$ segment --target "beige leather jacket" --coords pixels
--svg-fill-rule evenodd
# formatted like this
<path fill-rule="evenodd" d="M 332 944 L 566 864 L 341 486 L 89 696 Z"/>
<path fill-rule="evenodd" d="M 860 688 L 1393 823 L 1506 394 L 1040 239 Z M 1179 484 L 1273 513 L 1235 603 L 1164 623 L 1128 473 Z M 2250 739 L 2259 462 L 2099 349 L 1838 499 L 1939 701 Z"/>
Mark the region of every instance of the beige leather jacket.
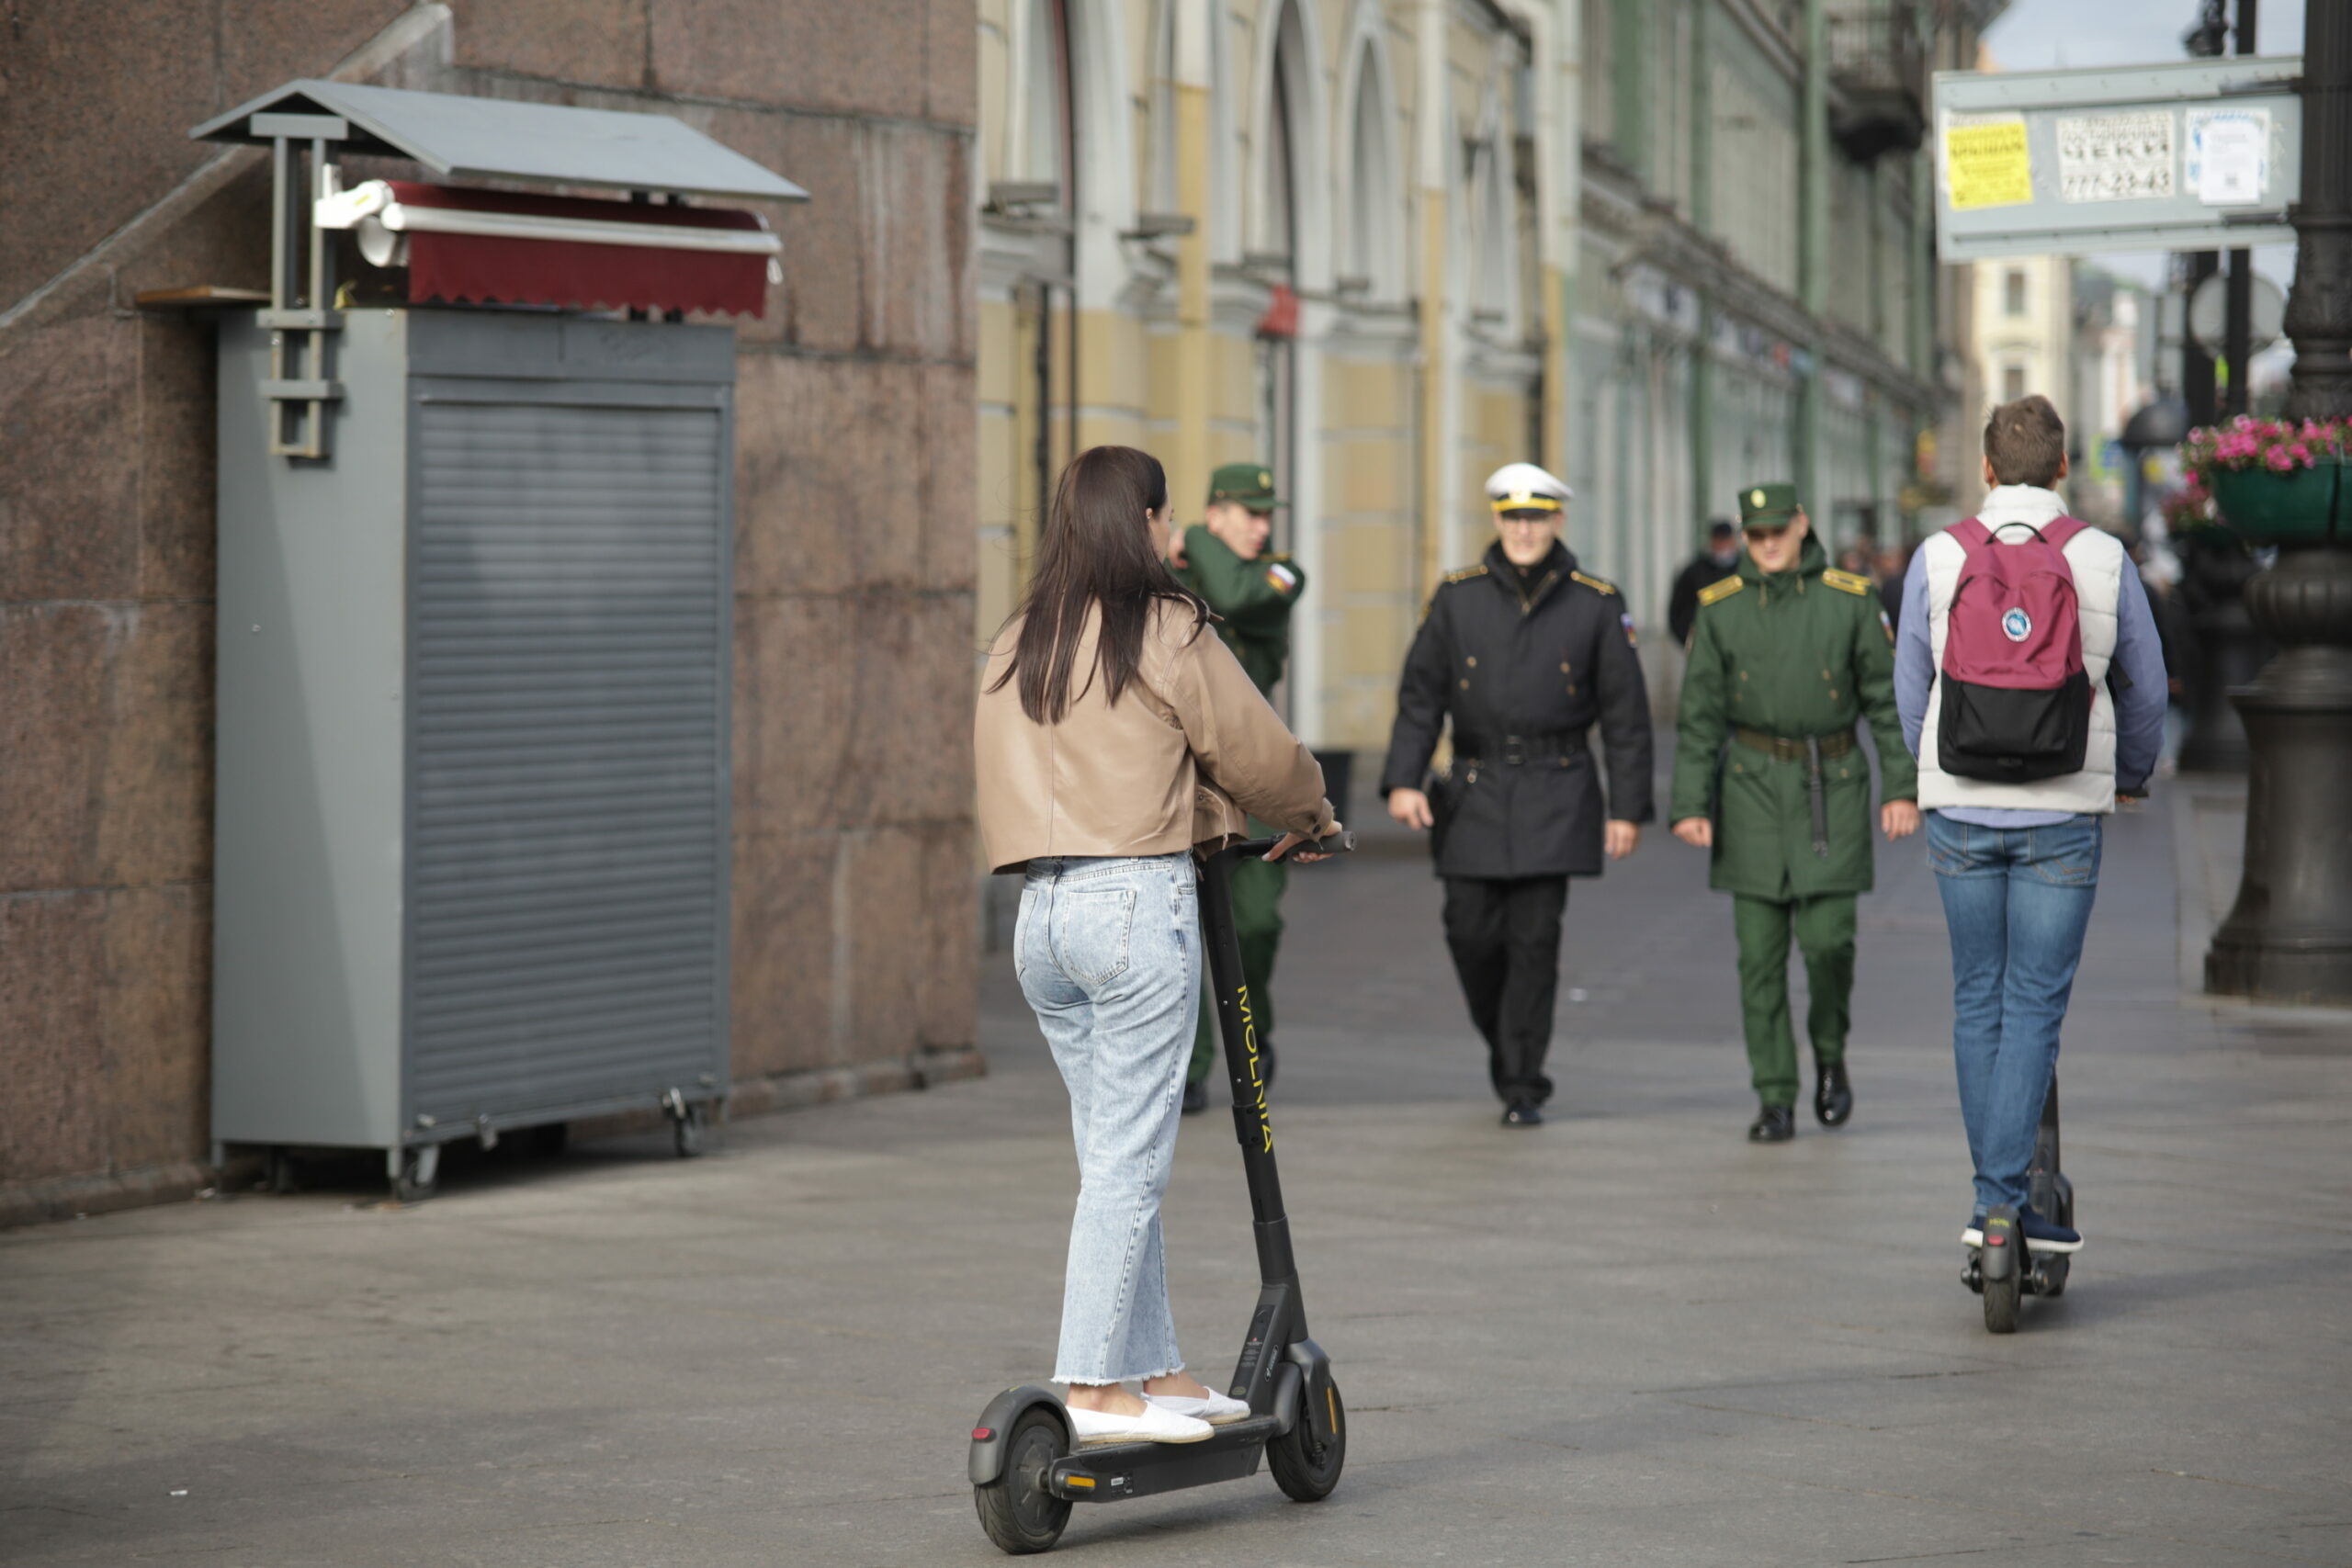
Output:
<path fill-rule="evenodd" d="M 1022 711 L 1016 680 L 991 691 L 1008 666 L 1021 625 L 1018 616 L 999 635 L 981 679 L 975 725 L 979 828 L 989 865 L 998 872 L 1017 871 L 1035 856 L 1156 856 L 1247 836 L 1246 813 L 1283 830 L 1327 835 L 1334 825 L 1318 763 L 1282 722 L 1216 634 L 1194 626 L 1193 610 L 1179 601 L 1160 601 L 1143 639 L 1137 675 L 1114 706 L 1106 702 L 1095 663 L 1095 623 L 1091 619 L 1073 661 L 1073 682 L 1084 686 L 1057 726 L 1035 725 Z"/>

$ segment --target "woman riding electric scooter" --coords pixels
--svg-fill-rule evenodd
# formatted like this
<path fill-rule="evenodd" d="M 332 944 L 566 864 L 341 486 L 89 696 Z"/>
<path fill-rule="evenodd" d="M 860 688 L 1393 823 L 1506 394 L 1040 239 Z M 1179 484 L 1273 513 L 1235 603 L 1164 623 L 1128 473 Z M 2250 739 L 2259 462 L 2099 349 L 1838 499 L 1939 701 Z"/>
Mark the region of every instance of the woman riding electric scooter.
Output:
<path fill-rule="evenodd" d="M 1160 463 L 1137 449 L 1099 446 L 1074 458 L 1057 484 L 1023 606 L 993 642 L 975 722 L 979 825 L 991 868 L 1024 872 L 1015 941 L 1017 974 L 1069 1090 L 1081 1180 L 1069 1250 L 1056 1381 L 1066 1384 L 1071 1435 L 1080 1442 L 1196 1442 L 1250 1413 L 1246 1404 L 1214 1392 L 1182 1371 L 1165 1280 L 1160 1216 L 1204 976 L 1193 847 L 1246 836 L 1246 812 L 1285 832 L 1268 860 L 1336 831 L 1317 762 L 1283 725 L 1218 637 L 1206 632 L 1209 609 L 1165 570 L 1169 487 Z"/>

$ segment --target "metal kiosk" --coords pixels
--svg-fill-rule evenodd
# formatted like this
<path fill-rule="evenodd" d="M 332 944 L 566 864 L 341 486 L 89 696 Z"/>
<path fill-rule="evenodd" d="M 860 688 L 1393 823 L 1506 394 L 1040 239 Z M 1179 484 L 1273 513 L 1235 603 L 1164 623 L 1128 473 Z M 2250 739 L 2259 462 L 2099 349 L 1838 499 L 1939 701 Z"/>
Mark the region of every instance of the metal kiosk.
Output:
<path fill-rule="evenodd" d="M 687 196 L 802 199 L 799 188 L 672 118 L 300 80 L 192 130 L 192 137 L 275 149 L 271 300 L 221 320 L 219 367 L 219 626 L 212 1122 L 216 1163 L 231 1144 L 265 1146 L 280 1179 L 289 1146 L 382 1149 L 398 1196 L 430 1195 L 443 1143 L 536 1128 L 552 1141 L 570 1119 L 657 1107 L 673 1118 L 679 1153 L 693 1154 L 728 1083 L 733 329 L 682 321 L 685 310 L 760 310 L 779 244 L 754 214 L 684 205 Z M 436 176 L 636 193 L 630 202 L 376 180 L 345 191 L 340 160 L 353 154 L 408 159 Z"/>

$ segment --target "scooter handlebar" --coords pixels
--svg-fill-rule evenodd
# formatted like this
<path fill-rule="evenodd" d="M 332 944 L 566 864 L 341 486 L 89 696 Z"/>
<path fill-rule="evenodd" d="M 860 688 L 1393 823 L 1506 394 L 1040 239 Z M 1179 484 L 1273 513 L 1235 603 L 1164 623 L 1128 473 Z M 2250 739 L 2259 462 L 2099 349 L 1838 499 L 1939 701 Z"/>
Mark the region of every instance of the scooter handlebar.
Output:
<path fill-rule="evenodd" d="M 1343 829 L 1314 842 L 1313 852 L 1329 855 L 1351 852 L 1356 846 L 1356 836 L 1353 830 Z M 1238 858 L 1263 858 L 1281 841 L 1280 837 L 1241 841 L 1229 846 L 1225 852 Z M 1293 853 L 1308 847 L 1303 844 L 1294 848 Z"/>

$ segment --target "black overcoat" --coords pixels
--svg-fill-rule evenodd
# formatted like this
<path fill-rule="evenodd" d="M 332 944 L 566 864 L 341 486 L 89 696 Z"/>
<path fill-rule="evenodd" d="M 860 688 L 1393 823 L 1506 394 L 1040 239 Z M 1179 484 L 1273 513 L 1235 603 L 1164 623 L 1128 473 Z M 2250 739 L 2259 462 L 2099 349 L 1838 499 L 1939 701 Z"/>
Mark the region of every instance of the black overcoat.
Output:
<path fill-rule="evenodd" d="M 1577 571 L 1574 556 L 1561 546 L 1523 578 L 1495 545 L 1479 566 L 1452 575 L 1438 588 L 1406 661 L 1381 791 L 1425 787 L 1430 760 L 1448 720 L 1453 725 L 1454 761 L 1448 775 L 1427 784 L 1440 820 L 1432 848 L 1439 875 L 1494 878 L 1601 873 L 1604 819 L 1652 819 L 1652 734 L 1645 690 L 1625 603 L 1612 585 Z M 1606 803 L 1587 733 L 1599 723 L 1609 771 Z"/>

